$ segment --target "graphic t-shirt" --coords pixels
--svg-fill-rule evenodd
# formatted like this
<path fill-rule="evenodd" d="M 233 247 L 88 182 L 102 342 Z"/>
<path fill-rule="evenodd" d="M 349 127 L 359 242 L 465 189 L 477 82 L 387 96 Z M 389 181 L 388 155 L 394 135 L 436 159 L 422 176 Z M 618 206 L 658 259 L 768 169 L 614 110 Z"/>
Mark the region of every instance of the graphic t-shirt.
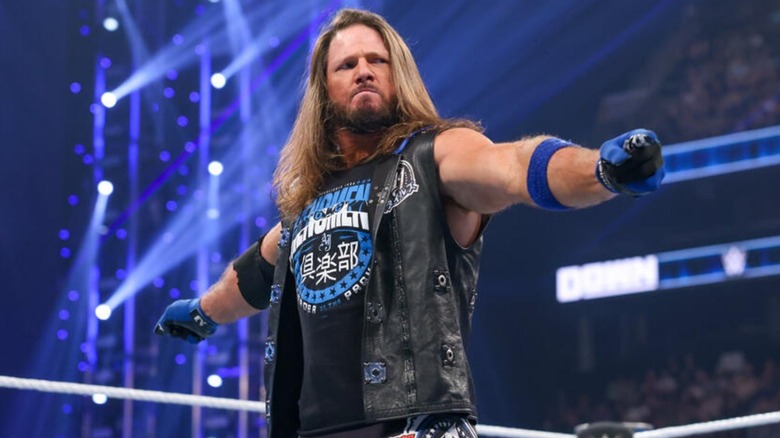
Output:
<path fill-rule="evenodd" d="M 293 226 L 290 265 L 296 281 L 298 309 L 301 321 L 304 353 L 304 371 L 300 405 L 302 433 L 318 430 L 327 425 L 342 425 L 359 424 L 363 417 L 361 351 L 361 342 L 365 292 L 370 274 L 370 264 L 373 252 L 371 237 L 369 201 L 373 165 L 367 164 L 330 176 L 322 194 L 303 210 Z"/>

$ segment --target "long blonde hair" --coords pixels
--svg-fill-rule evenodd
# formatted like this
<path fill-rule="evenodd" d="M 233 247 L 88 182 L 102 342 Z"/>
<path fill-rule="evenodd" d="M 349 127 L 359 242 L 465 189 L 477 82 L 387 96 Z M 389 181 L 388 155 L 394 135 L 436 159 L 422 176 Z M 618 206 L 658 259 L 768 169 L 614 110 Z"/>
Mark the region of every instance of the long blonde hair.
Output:
<path fill-rule="evenodd" d="M 309 74 L 304 93 L 296 119 L 288 140 L 281 152 L 279 162 L 274 175 L 274 187 L 277 193 L 277 205 L 283 219 L 293 220 L 310 201 L 316 197 L 326 176 L 331 172 L 344 168 L 344 162 L 325 125 L 325 119 L 329 98 L 327 90 L 327 61 L 330 44 L 333 38 L 339 31 L 358 24 L 367 26 L 380 34 L 389 52 L 400 122 L 385 131 L 376 152 L 365 161 L 392 153 L 397 143 L 414 131 L 427 126 L 439 129 L 461 126 L 481 130 L 478 124 L 467 120 L 445 120 L 440 117 L 424 84 L 410 50 L 400 35 L 381 16 L 367 11 L 352 9 L 342 9 L 334 17 L 328 26 L 323 29 L 316 42 L 311 56 Z"/>

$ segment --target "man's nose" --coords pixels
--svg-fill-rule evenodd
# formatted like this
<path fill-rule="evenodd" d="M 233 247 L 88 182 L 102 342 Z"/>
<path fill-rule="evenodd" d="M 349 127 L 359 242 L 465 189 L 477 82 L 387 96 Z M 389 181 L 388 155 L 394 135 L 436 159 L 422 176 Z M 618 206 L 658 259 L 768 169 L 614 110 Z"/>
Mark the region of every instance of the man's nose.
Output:
<path fill-rule="evenodd" d="M 357 76 L 356 79 L 358 83 L 361 83 L 370 80 L 374 80 L 374 74 L 368 61 L 364 59 L 360 59 L 357 64 L 356 68 L 356 72 Z"/>

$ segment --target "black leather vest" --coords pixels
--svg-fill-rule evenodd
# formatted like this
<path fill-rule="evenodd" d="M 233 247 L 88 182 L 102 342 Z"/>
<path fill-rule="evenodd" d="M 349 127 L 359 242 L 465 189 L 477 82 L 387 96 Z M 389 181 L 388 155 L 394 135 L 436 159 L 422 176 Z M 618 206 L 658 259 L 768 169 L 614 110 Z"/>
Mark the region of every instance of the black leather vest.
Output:
<path fill-rule="evenodd" d="M 466 352 L 475 300 L 482 236 L 469 248 L 462 248 L 451 237 L 440 197 L 437 170 L 433 156 L 433 143 L 436 133 L 428 131 L 414 136 L 406 148 L 378 163 L 373 177 L 371 203 L 379 214 L 374 215 L 373 233 L 375 250 L 371 278 L 366 293 L 362 351 L 363 379 L 364 415 L 369 422 L 403 418 L 411 415 L 442 412 L 460 412 L 476 420 L 474 388 Z M 288 224 L 284 224 L 276 270 L 270 298 L 269 330 L 265 354 L 266 416 L 270 437 L 296 437 L 299 425 L 298 398 L 300 393 L 303 357 L 295 287 L 288 269 L 290 238 Z"/>

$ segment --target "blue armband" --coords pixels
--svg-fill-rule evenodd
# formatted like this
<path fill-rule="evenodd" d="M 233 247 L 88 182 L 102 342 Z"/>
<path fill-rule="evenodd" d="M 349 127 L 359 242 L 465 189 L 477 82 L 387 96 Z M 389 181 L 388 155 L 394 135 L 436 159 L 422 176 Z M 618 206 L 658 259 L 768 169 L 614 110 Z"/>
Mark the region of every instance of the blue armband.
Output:
<path fill-rule="evenodd" d="M 554 196 L 550 189 L 547 176 L 549 162 L 552 156 L 560 149 L 574 145 L 573 143 L 557 138 L 550 138 L 541 142 L 534 151 L 531 157 L 527 174 L 527 187 L 529 195 L 536 205 L 542 208 L 550 210 L 566 210 L 571 208 L 560 203 Z"/>

